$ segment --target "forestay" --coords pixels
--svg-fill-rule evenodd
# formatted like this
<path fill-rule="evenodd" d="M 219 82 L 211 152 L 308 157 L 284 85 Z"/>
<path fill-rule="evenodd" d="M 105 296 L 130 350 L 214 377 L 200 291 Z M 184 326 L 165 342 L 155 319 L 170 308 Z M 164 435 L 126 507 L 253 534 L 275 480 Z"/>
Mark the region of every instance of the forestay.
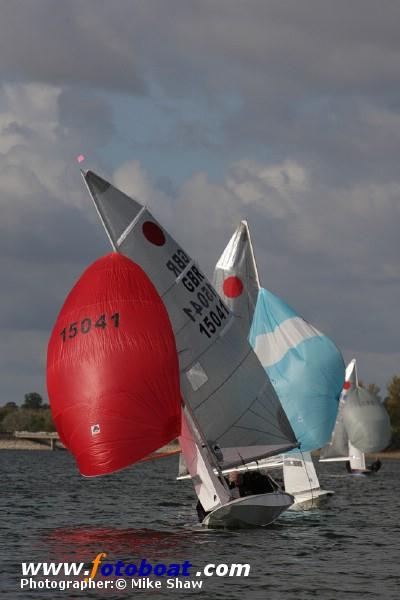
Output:
<path fill-rule="evenodd" d="M 149 276 L 166 306 L 175 336 L 180 364 L 182 395 L 190 405 L 193 417 L 221 467 L 234 466 L 250 460 L 279 453 L 297 446 L 296 438 L 274 390 L 241 328 L 240 320 L 232 314 L 198 266 L 155 219 L 147 209 L 92 172 L 86 172 L 84 178 L 114 248 L 137 262 Z"/>

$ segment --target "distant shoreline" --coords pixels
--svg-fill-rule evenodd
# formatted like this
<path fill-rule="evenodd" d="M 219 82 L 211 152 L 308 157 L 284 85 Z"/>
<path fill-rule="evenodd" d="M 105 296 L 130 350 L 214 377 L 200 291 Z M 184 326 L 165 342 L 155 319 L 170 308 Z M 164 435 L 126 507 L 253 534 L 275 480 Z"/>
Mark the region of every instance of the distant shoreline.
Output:
<path fill-rule="evenodd" d="M 10 438 L 8 439 L 0 439 L 0 450 L 14 450 L 37 451 L 51 451 L 51 445 L 32 440 L 16 438 Z M 151 455 L 155 457 L 159 454 L 166 455 L 174 454 L 180 452 L 180 448 L 178 442 L 173 442 L 161 448 Z M 56 447 L 55 451 L 65 451 L 66 449 L 58 439 L 56 442 Z"/>
<path fill-rule="evenodd" d="M 51 451 L 51 446 L 46 444 L 31 440 L 23 439 L 11 438 L 9 439 L 0 439 L 0 450 L 14 450 Z M 65 450 L 64 446 L 57 441 L 56 444 L 56 450 Z"/>
<path fill-rule="evenodd" d="M 12 439 L 0 439 L 0 450 L 17 450 L 40 451 L 52 451 L 50 446 L 36 441 L 24 439 L 10 438 Z M 391 451 L 366 454 L 367 459 L 374 459 L 378 458 L 382 460 L 387 459 L 400 460 L 400 449 Z M 179 453 L 180 449 L 178 442 L 174 442 L 163 447 L 151 455 L 151 458 L 157 458 L 157 455 L 161 455 L 166 456 Z M 61 443 L 57 442 L 56 445 L 56 451 L 65 449 Z M 319 456 L 319 451 L 313 453 L 313 456 Z"/>

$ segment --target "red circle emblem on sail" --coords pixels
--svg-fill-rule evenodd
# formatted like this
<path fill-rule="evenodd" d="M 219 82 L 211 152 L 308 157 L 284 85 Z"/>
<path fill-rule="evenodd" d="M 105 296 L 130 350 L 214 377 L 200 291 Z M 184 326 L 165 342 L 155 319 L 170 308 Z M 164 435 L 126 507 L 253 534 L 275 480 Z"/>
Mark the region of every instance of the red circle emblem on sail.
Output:
<path fill-rule="evenodd" d="M 345 381 L 343 385 L 343 389 L 346 390 L 350 389 L 351 387 L 351 382 L 349 381 Z"/>
<path fill-rule="evenodd" d="M 164 246 L 166 239 L 164 233 L 160 227 L 156 223 L 149 221 L 145 221 L 142 226 L 142 230 L 144 235 L 149 242 L 157 246 Z"/>
<path fill-rule="evenodd" d="M 58 317 L 49 342 L 47 361 L 47 385 L 53 417 L 62 440 L 75 456 L 81 473 L 90 476 L 108 473 L 132 464 L 179 436 L 181 419 L 179 368 L 174 336 L 166 309 L 154 286 L 143 270 L 129 259 L 117 253 L 113 253 L 98 260 L 86 270 L 68 296 Z"/>
<path fill-rule="evenodd" d="M 236 276 L 230 276 L 224 281 L 223 286 L 223 290 L 225 295 L 229 298 L 235 298 L 241 295 L 243 288 L 243 284 L 241 280 Z"/>

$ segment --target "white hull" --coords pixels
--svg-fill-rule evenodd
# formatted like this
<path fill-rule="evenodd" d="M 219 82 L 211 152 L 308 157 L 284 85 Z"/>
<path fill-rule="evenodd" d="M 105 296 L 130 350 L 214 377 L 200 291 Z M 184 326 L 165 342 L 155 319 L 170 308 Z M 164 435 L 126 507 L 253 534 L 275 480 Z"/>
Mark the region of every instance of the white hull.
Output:
<path fill-rule="evenodd" d="M 279 492 L 263 494 L 242 497 L 227 503 L 214 510 L 206 516 L 202 523 L 203 527 L 214 528 L 222 528 L 231 529 L 257 527 L 269 525 L 279 517 L 281 513 L 288 509 L 294 503 L 294 497 L 290 494 Z"/>
<path fill-rule="evenodd" d="M 294 494 L 295 501 L 293 505 L 288 510 L 295 511 L 301 511 L 308 510 L 319 507 L 325 504 L 328 500 L 334 493 L 333 491 L 330 491 L 318 489 L 318 490 L 307 491 Z"/>
<path fill-rule="evenodd" d="M 351 469 L 353 470 L 349 471 L 349 474 L 353 476 L 367 476 L 372 474 L 374 472 L 369 469 Z"/>

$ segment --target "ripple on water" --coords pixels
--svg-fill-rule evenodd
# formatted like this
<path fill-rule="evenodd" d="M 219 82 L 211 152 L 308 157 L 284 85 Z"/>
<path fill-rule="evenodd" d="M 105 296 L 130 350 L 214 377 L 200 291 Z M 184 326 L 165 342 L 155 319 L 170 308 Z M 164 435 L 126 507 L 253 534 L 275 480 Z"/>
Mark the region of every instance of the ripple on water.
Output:
<path fill-rule="evenodd" d="M 342 472 L 343 465 L 319 465 L 321 484 L 336 492 L 325 510 L 314 509 L 306 513 L 287 512 L 271 528 L 234 532 L 204 530 L 198 525 L 194 509 L 195 499 L 190 482 L 176 482 L 177 456 L 153 463 L 143 463 L 110 476 L 86 479 L 79 476 L 73 458 L 67 453 L 1 451 L 2 491 L 0 502 L 6 536 L 2 546 L 3 566 L 6 573 L 5 588 L 13 600 L 36 598 L 38 594 L 19 591 L 16 583 L 21 561 L 56 562 L 78 561 L 89 564 L 98 551 L 106 551 L 109 559 L 133 562 L 145 558 L 150 561 L 177 562 L 188 560 L 197 568 L 207 563 L 250 563 L 251 571 L 248 579 L 210 578 L 204 581 L 203 598 L 241 600 L 244 596 L 250 600 L 308 600 L 312 598 L 331 600 L 347 598 L 397 600 L 399 583 L 397 550 L 400 527 L 397 516 L 400 481 L 400 461 L 385 461 L 379 474 L 370 478 L 351 478 Z M 170 589 L 155 597 L 178 597 Z M 83 596 L 70 594 L 70 598 Z"/>

